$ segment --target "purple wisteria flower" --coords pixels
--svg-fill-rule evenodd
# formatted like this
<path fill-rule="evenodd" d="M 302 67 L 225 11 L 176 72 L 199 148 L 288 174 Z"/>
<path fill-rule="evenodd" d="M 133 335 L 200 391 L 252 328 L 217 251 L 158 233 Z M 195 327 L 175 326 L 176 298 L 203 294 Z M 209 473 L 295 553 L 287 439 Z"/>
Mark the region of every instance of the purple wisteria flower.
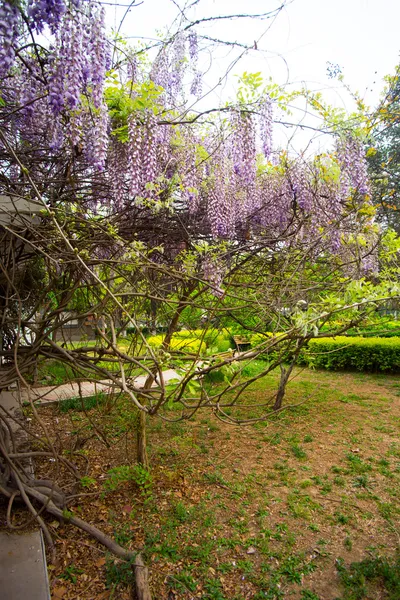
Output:
<path fill-rule="evenodd" d="M 220 261 L 216 257 L 208 256 L 203 260 L 203 277 L 205 281 L 209 282 L 210 286 L 210 292 L 215 296 L 219 298 L 223 297 L 225 292 L 221 287 L 225 273 L 225 269 Z"/>
<path fill-rule="evenodd" d="M 198 56 L 198 37 L 196 32 L 192 30 L 189 34 L 188 38 L 189 44 L 189 56 L 191 60 L 192 61 L 196 63 Z"/>
<path fill-rule="evenodd" d="M 267 159 L 270 157 L 272 149 L 272 140 L 273 118 L 273 111 L 271 98 L 267 94 L 267 97 L 262 101 L 260 109 L 260 134 L 262 145 L 263 153 Z"/>
<path fill-rule="evenodd" d="M 16 6 L 11 4 L 7 1 L 3 1 L 0 10 L 0 77 L 5 76 L 13 64 L 15 57 L 15 52 L 14 48 L 18 35 L 18 28 L 19 12 Z"/>
<path fill-rule="evenodd" d="M 144 185 L 147 183 L 153 182 L 156 176 L 157 164 L 157 148 L 156 144 L 157 136 L 157 126 L 155 117 L 153 113 L 150 111 L 146 114 L 143 126 L 142 165 L 142 181 Z"/>
<path fill-rule="evenodd" d="M 89 51 L 91 58 L 91 68 L 92 96 L 94 104 L 98 109 L 101 103 L 103 93 L 103 89 L 106 72 L 109 67 L 110 62 L 109 49 L 106 38 L 104 34 L 105 24 L 104 26 L 105 14 L 104 8 L 101 8 L 92 19 L 92 25 Z"/>
<path fill-rule="evenodd" d="M 52 34 L 56 33 L 60 26 L 63 17 L 67 10 L 65 0 L 29 0 L 28 5 L 28 16 L 31 20 L 32 26 L 39 33 L 43 32 L 45 25 L 48 25 Z"/>
<path fill-rule="evenodd" d="M 132 197 L 139 195 L 142 190 L 142 167 L 141 163 L 142 159 L 142 128 L 136 119 L 135 115 L 132 115 L 129 121 L 128 127 L 129 133 L 128 150 L 127 148 L 128 158 L 128 169 L 129 191 Z"/>
<path fill-rule="evenodd" d="M 353 190 L 362 196 L 369 195 L 370 191 L 368 180 L 368 172 L 364 149 L 361 140 L 353 136 L 349 135 L 339 140 L 337 144 L 337 153 L 338 159 L 341 169 L 341 178 L 342 198 L 346 199 Z"/>
<path fill-rule="evenodd" d="M 94 125 L 91 129 L 91 146 L 88 150 L 87 154 L 88 154 L 89 161 L 96 170 L 100 172 L 104 171 L 106 161 L 109 142 L 109 124 L 110 124 L 108 111 L 106 105 L 102 103 Z"/>
<path fill-rule="evenodd" d="M 253 120 L 250 114 L 238 111 L 234 111 L 232 115 L 231 122 L 233 127 L 232 144 L 232 150 L 233 166 L 235 174 L 242 179 L 244 183 L 249 184 L 255 182 L 256 170 L 256 153 L 255 134 Z"/>

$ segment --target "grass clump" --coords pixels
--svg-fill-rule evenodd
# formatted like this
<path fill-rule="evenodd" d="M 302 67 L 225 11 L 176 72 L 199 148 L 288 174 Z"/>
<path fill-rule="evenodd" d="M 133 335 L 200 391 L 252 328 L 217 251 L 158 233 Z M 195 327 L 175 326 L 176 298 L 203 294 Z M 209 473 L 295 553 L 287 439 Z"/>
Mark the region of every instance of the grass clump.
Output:
<path fill-rule="evenodd" d="M 382 557 L 377 557 L 353 563 L 349 567 L 345 567 L 343 559 L 337 559 L 337 568 L 341 582 L 345 589 L 343 596 L 339 600 L 362 600 L 367 597 L 373 597 L 374 592 L 378 589 L 385 591 L 387 600 L 398 600 L 400 597 L 400 553 L 393 559 Z"/>
<path fill-rule="evenodd" d="M 99 406 L 104 403 L 106 399 L 106 395 L 102 393 L 99 393 L 94 395 L 85 397 L 76 397 L 59 401 L 58 408 L 61 413 L 66 413 L 72 411 L 88 411 Z"/>

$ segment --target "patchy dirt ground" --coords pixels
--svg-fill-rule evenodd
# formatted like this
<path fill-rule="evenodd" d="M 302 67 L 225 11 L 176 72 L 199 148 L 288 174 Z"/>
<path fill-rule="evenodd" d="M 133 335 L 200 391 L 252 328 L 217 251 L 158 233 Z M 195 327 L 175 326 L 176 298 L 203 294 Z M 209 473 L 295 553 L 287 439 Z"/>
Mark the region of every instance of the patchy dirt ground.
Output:
<path fill-rule="evenodd" d="M 242 427 L 227 425 L 204 411 L 188 422 L 167 423 L 157 418 L 149 423 L 150 474 L 135 467 L 135 415 L 124 399 L 84 412 L 72 409 L 62 413 L 56 406 L 39 409 L 41 417 L 57 447 L 63 447 L 65 456 L 73 454 L 84 476 L 79 497 L 67 509 L 111 535 L 124 547 L 142 551 L 150 570 L 150 581 L 154 600 L 225 599 L 254 599 L 333 600 L 343 595 L 337 568 L 342 558 L 345 565 L 378 555 L 393 556 L 399 544 L 400 422 L 400 377 L 298 371 L 289 388 L 286 403 L 298 405 L 268 422 Z M 52 598 L 67 600 L 132 599 L 130 566 L 112 557 L 102 546 L 78 529 L 48 519 L 57 547 L 57 561 L 49 566 Z M 273 375 L 253 384 L 246 397 L 246 405 L 261 403 L 277 381 Z M 55 476 L 58 467 L 47 460 L 36 465 L 41 477 Z M 378 584 L 367 597 L 372 600 L 387 597 Z M 257 408 L 246 408 L 246 414 L 257 416 Z M 58 478 L 61 482 L 66 475 L 59 470 Z"/>

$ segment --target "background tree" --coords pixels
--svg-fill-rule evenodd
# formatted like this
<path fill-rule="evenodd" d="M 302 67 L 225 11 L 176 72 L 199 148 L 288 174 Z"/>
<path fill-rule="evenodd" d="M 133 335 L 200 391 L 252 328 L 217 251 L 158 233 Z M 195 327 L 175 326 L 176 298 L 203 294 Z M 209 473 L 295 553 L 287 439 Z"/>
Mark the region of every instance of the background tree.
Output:
<path fill-rule="evenodd" d="M 395 74 L 386 78 L 386 90 L 375 114 L 372 124 L 372 145 L 367 154 L 371 176 L 373 201 L 377 208 L 377 216 L 384 226 L 392 228 L 398 233 L 400 232 L 400 201 L 399 197 L 400 181 L 400 72 L 398 67 Z"/>

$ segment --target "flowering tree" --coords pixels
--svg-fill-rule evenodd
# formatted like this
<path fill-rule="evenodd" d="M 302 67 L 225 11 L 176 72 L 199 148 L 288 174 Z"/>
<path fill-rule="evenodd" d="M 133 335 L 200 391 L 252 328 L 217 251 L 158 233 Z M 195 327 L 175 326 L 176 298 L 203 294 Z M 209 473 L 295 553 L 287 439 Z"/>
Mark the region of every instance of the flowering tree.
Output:
<path fill-rule="evenodd" d="M 213 410 L 220 418 L 229 419 L 225 407 L 235 405 L 253 378 L 243 378 L 241 367 L 261 354 L 272 356 L 260 376 L 282 364 L 280 388 L 260 418 L 268 416 L 273 405 L 280 409 L 286 382 L 302 346 L 339 315 L 347 317 L 341 331 L 363 318 L 371 302 L 388 295 L 385 285 L 376 286 L 379 235 L 369 201 L 369 185 L 360 131 L 347 130 L 338 135 L 333 150 L 308 160 L 272 148 L 274 106 L 280 102 L 281 90 L 264 84 L 260 74 L 243 74 L 236 99 L 223 107 L 195 112 L 188 101 L 202 97 L 202 79 L 198 59 L 202 41 L 194 22 L 183 20 L 178 30 L 160 44 L 155 57 L 106 37 L 104 8 L 90 0 L 31 0 L 26 4 L 4 1 L 0 11 L 0 129 L 1 194 L 9 200 L 2 223 L 1 268 L 2 388 L 18 380 L 29 388 L 30 375 L 40 359 L 56 359 L 69 364 L 77 378 L 106 378 L 129 397 L 140 415 L 139 458 L 145 464 L 144 421 L 147 414 L 169 418 L 165 411 L 172 406 L 181 407 L 176 419 L 187 418 L 202 406 Z M 249 333 L 260 332 L 259 344 L 238 356 L 209 357 L 199 363 L 200 351 L 172 346 L 173 333 L 201 316 L 222 326 L 231 318 Z M 40 501 L 59 518 L 68 499 L 56 485 L 43 492 L 27 474 L 20 478 L 7 449 L 4 424 L 1 430 L 0 490 L 12 501 L 16 493 Z M 59 330 L 77 315 L 84 317 L 103 314 L 109 326 L 95 355 L 91 345 L 74 347 L 64 344 Z M 167 325 L 160 347 L 151 346 L 138 325 L 149 310 Z M 228 375 L 223 386 L 213 391 L 204 382 L 204 376 L 224 366 Z M 178 361 L 182 379 L 170 387 L 164 384 L 163 370 L 172 360 Z M 130 555 L 75 516 L 70 521 L 92 533 L 122 557 Z M 117 338 L 128 328 L 134 331 L 128 350 L 120 348 Z M 280 336 L 265 336 L 267 322 L 280 330 Z M 144 386 L 137 385 L 134 375 L 140 372 L 148 376 Z M 29 206 L 29 219 L 21 209 L 21 200 Z M 206 324 L 199 335 L 201 342 L 207 334 Z M 105 358 L 118 369 L 104 367 Z M 291 356 L 290 368 L 282 365 Z"/>

